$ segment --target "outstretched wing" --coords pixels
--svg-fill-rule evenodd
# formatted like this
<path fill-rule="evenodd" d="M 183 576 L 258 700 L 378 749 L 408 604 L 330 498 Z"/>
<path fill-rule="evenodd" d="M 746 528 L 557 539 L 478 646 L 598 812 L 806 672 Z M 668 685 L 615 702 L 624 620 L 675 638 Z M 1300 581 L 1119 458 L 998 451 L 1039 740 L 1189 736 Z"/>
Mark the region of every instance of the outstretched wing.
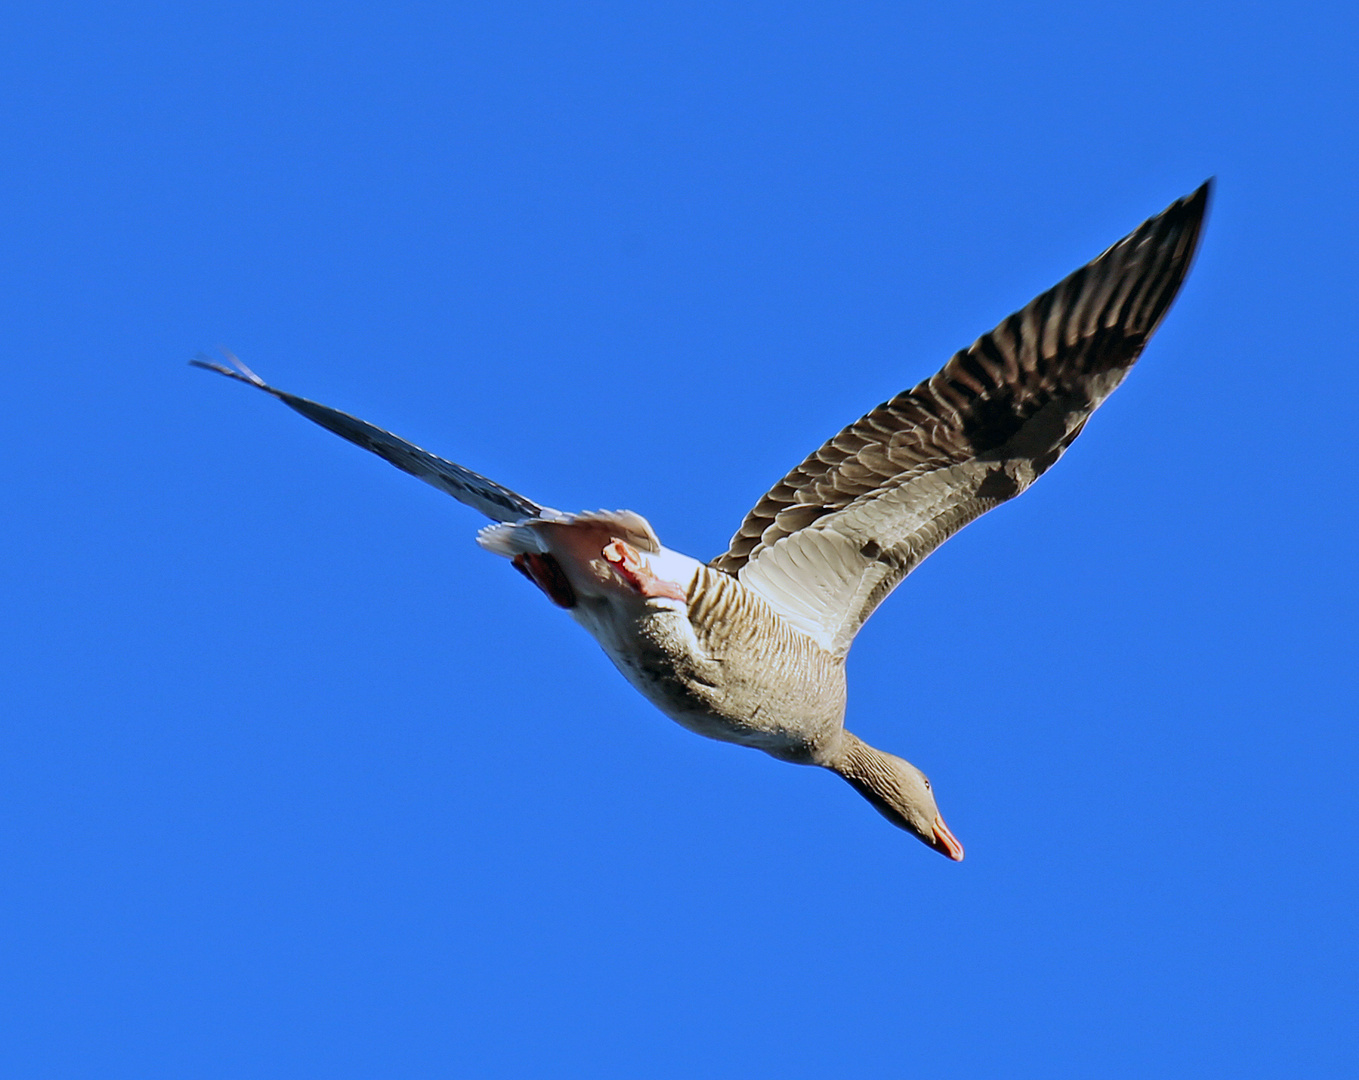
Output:
<path fill-rule="evenodd" d="M 204 359 L 193 359 L 190 363 L 259 388 L 319 425 L 370 451 L 404 471 L 426 482 L 498 522 L 517 522 L 528 518 L 553 517 L 557 512 L 541 506 L 509 489 L 457 464 L 429 453 L 389 432 L 350 415 L 270 386 L 235 357 L 226 354 L 236 370 Z"/>
<path fill-rule="evenodd" d="M 884 403 L 831 439 L 768 492 L 747 516 L 726 550 L 711 565 L 733 574 L 824 647 L 842 655 L 865 620 L 898 583 L 949 536 L 991 508 L 1022 492 L 1061 456 L 1102 401 L 1119 385 L 1169 308 L 1191 264 L 1208 200 L 1210 182 L 1178 201 L 956 355 L 932 378 Z"/>

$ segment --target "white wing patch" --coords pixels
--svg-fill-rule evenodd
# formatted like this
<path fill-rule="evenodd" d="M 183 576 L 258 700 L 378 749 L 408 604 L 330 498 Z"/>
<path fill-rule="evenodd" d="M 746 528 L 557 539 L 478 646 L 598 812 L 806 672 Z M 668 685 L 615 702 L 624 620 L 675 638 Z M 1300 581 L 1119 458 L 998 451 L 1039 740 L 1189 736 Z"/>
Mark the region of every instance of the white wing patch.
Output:
<path fill-rule="evenodd" d="M 765 599 L 780 615 L 827 650 L 831 651 L 835 625 L 857 589 L 863 561 L 852 538 L 836 531 L 810 528 L 786 537 L 741 569 L 737 576 L 742 584 Z"/>
<path fill-rule="evenodd" d="M 742 583 L 770 603 L 782 616 L 833 654 L 844 655 L 869 611 L 886 596 L 878 591 L 886 580 L 888 592 L 938 544 L 937 534 L 947 535 L 1000 500 L 978 499 L 976 491 L 986 474 L 1002 465 L 1020 491 L 1035 477 L 1027 462 L 984 463 L 974 461 L 930 472 L 887 491 L 877 492 L 761 549 L 737 573 Z"/>

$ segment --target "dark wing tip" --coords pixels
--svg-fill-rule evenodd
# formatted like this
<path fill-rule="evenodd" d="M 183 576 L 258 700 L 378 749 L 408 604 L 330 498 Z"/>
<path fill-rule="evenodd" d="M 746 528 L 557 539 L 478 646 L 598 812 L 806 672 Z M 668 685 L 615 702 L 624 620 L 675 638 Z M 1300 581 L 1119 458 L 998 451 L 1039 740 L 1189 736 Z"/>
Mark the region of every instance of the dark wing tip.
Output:
<path fill-rule="evenodd" d="M 1192 266 L 1199 243 L 1214 182 L 1211 177 L 1191 193 L 1179 199 L 1141 225 L 1035 303 L 1062 290 L 1073 290 L 1073 283 L 1079 281 L 1083 287 L 1094 287 L 1100 279 L 1110 283 L 1125 281 L 1126 287 L 1114 287 L 1108 297 L 1109 305 L 1100 312 L 1098 322 L 1106 327 L 1119 327 L 1130 341 L 1137 341 L 1137 351 L 1154 332 L 1169 309 Z M 1127 359 L 1129 364 L 1136 359 L 1136 350 Z"/>
<path fill-rule="evenodd" d="M 1190 193 L 1183 196 L 1171 204 L 1160 214 L 1154 216 L 1151 220 L 1156 220 L 1161 218 L 1182 216 L 1186 220 L 1201 219 L 1204 215 L 1216 184 L 1216 177 L 1209 177 Z"/>
<path fill-rule="evenodd" d="M 1183 238 L 1185 255 L 1192 255 L 1202 228 L 1215 182 L 1214 178 L 1209 178 L 1195 190 L 1172 203 L 1160 213 L 1150 218 L 1125 238 L 1124 242 L 1154 236 L 1160 241 Z"/>
<path fill-rule="evenodd" d="M 230 367 L 213 361 L 204 354 L 200 354 L 188 361 L 189 365 L 211 371 L 269 392 L 274 393 L 274 389 L 267 384 L 235 355 L 223 348 L 223 356 L 230 363 Z"/>
<path fill-rule="evenodd" d="M 1199 235 L 1203 228 L 1204 219 L 1208 216 L 1208 205 L 1212 200 L 1212 190 L 1218 181 L 1217 177 L 1208 177 L 1205 181 L 1179 201 L 1171 205 L 1163 216 L 1173 216 L 1178 218 L 1186 231 L 1192 230 L 1193 234 L 1189 241 L 1190 255 L 1199 242 Z M 1173 211 L 1178 211 L 1178 215 L 1174 215 Z"/>
<path fill-rule="evenodd" d="M 1186 214 L 1193 222 L 1195 230 L 1193 244 L 1196 249 L 1199 234 L 1206 220 L 1208 208 L 1211 202 L 1216 183 L 1216 177 L 1209 177 L 1191 194 L 1184 199 Z"/>
<path fill-rule="evenodd" d="M 1189 254 L 1192 258 L 1206 215 L 1215 183 L 1215 178 L 1210 177 L 1191 193 L 1179 199 L 1154 219 L 1167 231 L 1178 230 L 1187 235 Z"/>

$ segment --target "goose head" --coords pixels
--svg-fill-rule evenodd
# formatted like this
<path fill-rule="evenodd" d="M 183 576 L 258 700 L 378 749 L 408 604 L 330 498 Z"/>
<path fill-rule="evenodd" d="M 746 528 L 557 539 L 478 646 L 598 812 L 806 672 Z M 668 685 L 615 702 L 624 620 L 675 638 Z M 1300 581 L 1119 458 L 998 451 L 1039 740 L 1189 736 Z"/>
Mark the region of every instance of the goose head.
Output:
<path fill-rule="evenodd" d="M 838 752 L 825 765 L 847 781 L 886 819 L 952 860 L 961 861 L 964 856 L 964 848 L 944 822 L 938 810 L 931 784 L 922 771 L 904 759 L 876 749 L 846 731 Z"/>

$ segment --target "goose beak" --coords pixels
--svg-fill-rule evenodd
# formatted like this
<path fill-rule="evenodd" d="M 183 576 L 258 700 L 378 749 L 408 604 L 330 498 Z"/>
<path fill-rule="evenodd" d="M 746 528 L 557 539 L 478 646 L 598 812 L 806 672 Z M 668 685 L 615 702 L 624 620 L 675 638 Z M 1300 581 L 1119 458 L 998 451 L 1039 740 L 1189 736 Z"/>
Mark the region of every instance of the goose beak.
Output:
<path fill-rule="evenodd" d="M 931 845 L 934 849 L 945 855 L 953 861 L 962 861 L 964 857 L 964 850 L 961 844 L 948 828 L 941 817 L 936 815 L 934 822 L 934 839 Z"/>

